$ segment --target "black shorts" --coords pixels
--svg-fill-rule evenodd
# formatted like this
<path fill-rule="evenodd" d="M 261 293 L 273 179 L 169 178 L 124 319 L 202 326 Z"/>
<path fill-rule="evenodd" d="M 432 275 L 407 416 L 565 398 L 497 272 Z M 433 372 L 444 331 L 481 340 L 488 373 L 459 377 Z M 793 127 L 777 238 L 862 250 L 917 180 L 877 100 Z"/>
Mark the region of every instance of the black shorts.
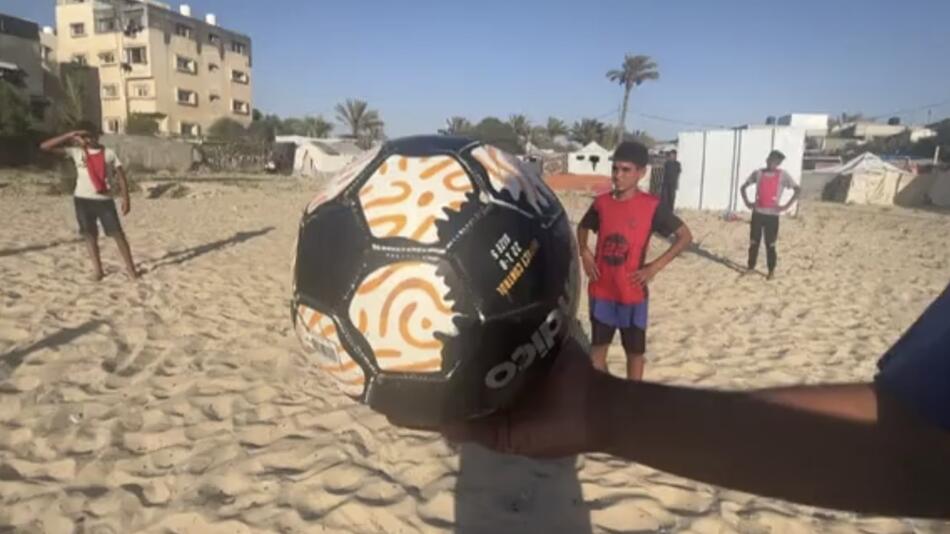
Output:
<path fill-rule="evenodd" d="M 646 335 L 645 330 L 635 326 L 631 326 L 624 328 L 620 328 L 622 345 L 627 354 L 644 354 L 646 345 Z M 591 341 L 592 345 L 597 346 L 609 345 L 612 341 L 615 333 L 618 328 L 603 323 L 592 317 L 591 318 Z"/>
<path fill-rule="evenodd" d="M 74 197 L 75 209 L 80 235 L 98 237 L 98 223 L 101 223 L 103 230 L 107 236 L 121 236 L 123 233 L 114 200 L 99 200 Z"/>

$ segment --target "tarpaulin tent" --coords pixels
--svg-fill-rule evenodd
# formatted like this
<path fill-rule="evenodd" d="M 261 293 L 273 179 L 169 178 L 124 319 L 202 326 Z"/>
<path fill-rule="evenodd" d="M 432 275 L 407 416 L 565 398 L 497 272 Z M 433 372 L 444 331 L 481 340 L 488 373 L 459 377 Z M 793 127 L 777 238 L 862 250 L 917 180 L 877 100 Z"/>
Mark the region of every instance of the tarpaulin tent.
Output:
<path fill-rule="evenodd" d="M 914 174 L 886 162 L 874 154 L 866 152 L 841 165 L 817 170 L 816 173 L 836 175 L 826 186 L 822 198 L 826 200 L 849 203 L 875 205 L 894 205 L 901 191 L 913 181 Z"/>

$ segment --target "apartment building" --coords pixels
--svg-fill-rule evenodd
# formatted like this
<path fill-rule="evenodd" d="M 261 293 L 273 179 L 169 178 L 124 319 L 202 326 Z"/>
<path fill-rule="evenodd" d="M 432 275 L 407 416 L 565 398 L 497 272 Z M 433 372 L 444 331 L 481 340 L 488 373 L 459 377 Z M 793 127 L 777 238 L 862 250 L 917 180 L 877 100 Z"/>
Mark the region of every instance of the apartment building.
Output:
<path fill-rule="evenodd" d="M 44 75 L 39 27 L 36 23 L 8 15 L 0 14 L 0 78 L 9 81 L 30 105 L 34 118 L 42 121 L 47 103 L 45 96 Z"/>
<path fill-rule="evenodd" d="M 158 122 L 160 132 L 173 135 L 201 136 L 215 121 L 223 117 L 230 117 L 246 125 L 252 121 L 252 58 L 251 39 L 245 35 L 218 27 L 215 14 L 209 14 L 203 19 L 193 18 L 190 6 L 182 4 L 177 11 L 165 4 L 151 0 L 57 0 L 56 11 L 57 37 L 55 53 L 59 63 L 71 62 L 98 68 L 103 132 L 124 133 L 127 120 L 131 114 L 145 114 Z"/>

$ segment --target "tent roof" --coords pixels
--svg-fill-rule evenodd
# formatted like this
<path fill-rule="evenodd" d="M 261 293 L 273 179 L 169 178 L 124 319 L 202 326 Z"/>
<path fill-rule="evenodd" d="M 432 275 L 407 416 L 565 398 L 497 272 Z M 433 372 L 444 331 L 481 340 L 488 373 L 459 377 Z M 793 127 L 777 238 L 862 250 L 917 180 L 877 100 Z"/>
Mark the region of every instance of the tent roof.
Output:
<path fill-rule="evenodd" d="M 870 152 L 866 152 L 841 165 L 818 169 L 814 172 L 825 174 L 843 174 L 866 173 L 876 173 L 893 172 L 904 173 L 906 171 L 884 161 L 878 156 Z"/>

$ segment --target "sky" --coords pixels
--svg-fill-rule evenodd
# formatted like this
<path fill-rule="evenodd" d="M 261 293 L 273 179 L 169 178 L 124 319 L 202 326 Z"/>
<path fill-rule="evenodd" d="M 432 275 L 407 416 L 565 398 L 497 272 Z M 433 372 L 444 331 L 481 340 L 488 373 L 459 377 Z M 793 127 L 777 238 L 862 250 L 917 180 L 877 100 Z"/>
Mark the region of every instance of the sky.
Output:
<path fill-rule="evenodd" d="M 253 45 L 254 107 L 283 116 L 319 115 L 334 120 L 334 105 L 348 98 L 362 98 L 381 113 L 389 137 L 434 132 L 453 114 L 475 121 L 491 114 L 502 119 L 519 112 L 538 124 L 555 115 L 569 122 L 591 116 L 612 124 L 618 119 L 622 88 L 606 80 L 606 71 L 619 67 L 625 54 L 645 54 L 657 61 L 661 78 L 633 90 L 627 126 L 666 140 L 681 131 L 763 122 L 767 116 L 798 112 L 832 113 L 855 112 L 885 118 L 898 111 L 904 123 L 922 123 L 950 116 L 950 37 L 944 21 L 950 20 L 950 3 L 946 0 L 840 0 L 836 1 L 684 0 L 521 0 L 468 2 L 451 0 L 190 0 L 194 16 L 215 12 L 221 26 L 250 35 Z M 54 19 L 54 0 L 0 0 L 0 11 L 51 26 Z"/>

